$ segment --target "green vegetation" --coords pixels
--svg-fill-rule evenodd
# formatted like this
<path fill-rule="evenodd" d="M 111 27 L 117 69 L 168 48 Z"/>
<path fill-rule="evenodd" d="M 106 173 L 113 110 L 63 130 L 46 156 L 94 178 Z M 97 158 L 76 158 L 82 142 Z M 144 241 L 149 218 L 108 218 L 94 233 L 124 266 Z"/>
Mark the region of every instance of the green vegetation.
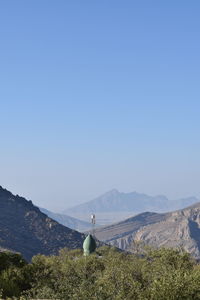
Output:
<path fill-rule="evenodd" d="M 31 263 L 27 264 L 20 255 L 8 253 L 0 253 L 0 290 L 2 293 L 2 298 L 15 297 L 18 299 L 40 299 L 93 300 L 191 300 L 200 300 L 200 267 L 187 253 L 169 249 L 164 249 L 156 250 L 150 249 L 146 250 L 142 256 L 120 252 L 113 248 L 105 247 L 101 247 L 92 255 L 84 257 L 81 250 L 75 250 L 71 251 L 66 249 L 61 250 L 59 256 L 48 256 L 38 255 L 33 258 Z"/>

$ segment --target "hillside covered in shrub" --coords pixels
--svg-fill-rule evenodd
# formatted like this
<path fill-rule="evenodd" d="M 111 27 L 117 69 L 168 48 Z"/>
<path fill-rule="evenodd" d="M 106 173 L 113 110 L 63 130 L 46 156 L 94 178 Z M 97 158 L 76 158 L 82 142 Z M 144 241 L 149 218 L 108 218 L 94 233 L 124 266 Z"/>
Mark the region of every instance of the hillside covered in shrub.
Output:
<path fill-rule="evenodd" d="M 69 250 L 65 249 L 61 250 L 58 256 L 50 256 L 38 255 L 32 258 L 32 262 L 28 264 L 20 255 L 11 253 L 0 253 L 0 284 L 1 298 L 14 297 L 18 299 L 36 299 L 97 300 L 145 300 L 174 300 L 178 299 L 183 300 L 195 300 L 200 299 L 200 266 L 187 253 L 169 249 L 162 249 L 158 250 L 148 249 L 141 255 L 124 253 L 105 246 L 98 249 L 97 252 L 87 257 L 83 256 L 82 250 Z"/>

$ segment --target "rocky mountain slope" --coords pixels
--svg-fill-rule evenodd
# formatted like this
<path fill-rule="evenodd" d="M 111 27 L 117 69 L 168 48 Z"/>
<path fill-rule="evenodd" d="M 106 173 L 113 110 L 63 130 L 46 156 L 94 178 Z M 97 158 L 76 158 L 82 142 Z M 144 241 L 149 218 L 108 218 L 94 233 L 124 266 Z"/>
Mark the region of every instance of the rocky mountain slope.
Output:
<path fill-rule="evenodd" d="M 128 219 L 122 222 L 101 228 L 96 230 L 96 237 L 101 240 L 125 250 L 132 250 L 133 241 L 139 241 L 155 247 L 167 247 L 182 248 L 192 254 L 195 258 L 200 259 L 200 202 L 187 208 L 164 214 L 148 213 L 144 213 Z"/>
<path fill-rule="evenodd" d="M 72 249 L 81 248 L 85 236 L 78 232 L 70 229 L 56 222 L 40 211 L 37 207 L 33 205 L 31 201 L 28 201 L 24 198 L 19 196 L 15 196 L 10 192 L 0 186 L 0 249 L 3 250 L 7 249 L 15 252 L 19 252 L 28 260 L 30 260 L 32 256 L 39 253 L 48 255 L 51 254 L 56 254 L 60 248 L 67 247 Z"/>
<path fill-rule="evenodd" d="M 150 245 L 157 247 L 171 247 L 182 248 L 193 255 L 195 258 L 200 259 L 200 203 L 199 203 L 185 209 L 173 212 L 166 215 L 166 219 L 154 224 L 149 225 L 139 229 L 135 236 L 135 241 L 142 241 Z"/>
<path fill-rule="evenodd" d="M 166 218 L 166 215 L 164 214 L 153 213 L 149 212 L 145 212 L 145 213 L 140 214 L 120 222 L 103 227 L 97 228 L 95 231 L 95 235 L 98 239 L 114 246 L 116 246 L 124 250 L 129 249 L 130 246 L 134 238 L 137 231 L 142 227 L 146 225 L 151 224 L 162 221 Z"/>
<path fill-rule="evenodd" d="M 193 204 L 199 201 L 196 197 L 191 197 L 174 201 L 168 199 L 164 196 L 160 195 L 154 197 L 143 194 L 137 193 L 138 192 L 124 193 L 120 192 L 115 189 L 95 199 L 90 201 L 73 207 L 65 210 L 64 213 L 79 219 L 88 220 L 88 216 L 93 213 L 96 213 L 97 222 L 102 225 L 111 223 L 119 221 L 132 216 L 146 211 L 161 212 L 165 212 L 180 209 Z"/>
<path fill-rule="evenodd" d="M 78 231 L 81 232 L 83 232 L 91 229 L 91 224 L 88 222 L 77 219 L 63 214 L 55 213 L 43 208 L 39 208 L 41 212 L 45 213 L 46 215 L 59 223 L 65 226 Z"/>

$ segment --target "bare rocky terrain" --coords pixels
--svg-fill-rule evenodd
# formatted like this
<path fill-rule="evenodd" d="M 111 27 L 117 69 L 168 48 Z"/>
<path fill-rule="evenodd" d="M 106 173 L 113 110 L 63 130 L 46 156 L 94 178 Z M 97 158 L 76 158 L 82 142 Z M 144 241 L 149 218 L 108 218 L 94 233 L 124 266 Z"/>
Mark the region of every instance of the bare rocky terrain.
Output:
<path fill-rule="evenodd" d="M 192 254 L 195 258 L 200 259 L 200 202 L 184 209 L 162 214 L 150 213 L 144 213 L 115 224 L 97 229 L 96 232 L 96 236 L 98 239 L 110 244 L 118 247 L 124 250 L 133 250 L 133 241 L 139 241 L 155 247 L 166 247 L 181 248 Z"/>
<path fill-rule="evenodd" d="M 33 255 L 40 254 L 50 255 L 58 253 L 59 249 L 66 247 L 71 249 L 82 248 L 82 245 L 85 235 L 64 226 L 60 224 L 43 213 L 37 207 L 33 205 L 31 201 L 28 201 L 24 198 L 19 196 L 15 196 L 10 192 L 0 186 L 0 251 L 8 250 L 21 253 L 27 260 L 31 259 Z"/>
<path fill-rule="evenodd" d="M 146 225 L 155 223 L 164 220 L 167 216 L 164 214 L 153 213 L 149 212 L 145 212 L 127 219 L 123 221 L 106 226 L 98 228 L 95 231 L 95 236 L 100 240 L 112 245 L 120 248 L 124 250 L 127 250 L 130 246 L 134 238 L 137 231 L 142 227 Z"/>
<path fill-rule="evenodd" d="M 143 241 L 147 244 L 157 247 L 166 247 L 181 248 L 192 254 L 195 258 L 200 259 L 200 203 L 199 203 L 185 209 L 173 212 L 166 215 L 166 219 L 154 224 L 150 224 L 139 229 L 134 238 L 137 241 Z"/>

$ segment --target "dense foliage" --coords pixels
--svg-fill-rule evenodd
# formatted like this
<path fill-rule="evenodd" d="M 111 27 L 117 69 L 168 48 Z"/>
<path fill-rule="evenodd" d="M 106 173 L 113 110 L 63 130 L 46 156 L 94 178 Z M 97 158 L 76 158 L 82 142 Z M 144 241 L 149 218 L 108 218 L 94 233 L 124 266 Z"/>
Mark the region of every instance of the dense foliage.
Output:
<path fill-rule="evenodd" d="M 39 299 L 100 300 L 144 300 L 188 300 L 192 299 L 196 300 L 200 299 L 200 267 L 187 253 L 169 249 L 154 250 L 150 249 L 142 255 L 137 255 L 120 252 L 113 248 L 105 247 L 100 247 L 96 253 L 84 258 L 81 250 L 68 251 L 66 248 L 61 251 L 59 256 L 46 256 L 40 255 L 33 257 L 32 261 L 29 265 L 18 254 L 4 253 L 0 253 L 0 288 L 3 298 L 10 297 L 15 297 L 18 299 Z"/>

